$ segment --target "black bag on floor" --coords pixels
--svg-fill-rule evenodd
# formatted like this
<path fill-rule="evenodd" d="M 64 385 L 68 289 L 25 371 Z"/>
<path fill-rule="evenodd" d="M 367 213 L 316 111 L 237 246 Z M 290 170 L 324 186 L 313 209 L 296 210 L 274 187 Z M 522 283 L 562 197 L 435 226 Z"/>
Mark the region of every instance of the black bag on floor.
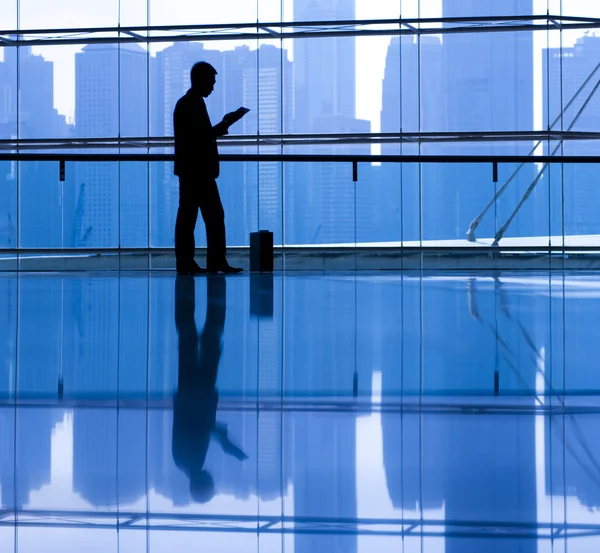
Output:
<path fill-rule="evenodd" d="M 262 229 L 261 231 L 250 233 L 250 270 L 258 272 L 273 272 L 273 233 Z"/>

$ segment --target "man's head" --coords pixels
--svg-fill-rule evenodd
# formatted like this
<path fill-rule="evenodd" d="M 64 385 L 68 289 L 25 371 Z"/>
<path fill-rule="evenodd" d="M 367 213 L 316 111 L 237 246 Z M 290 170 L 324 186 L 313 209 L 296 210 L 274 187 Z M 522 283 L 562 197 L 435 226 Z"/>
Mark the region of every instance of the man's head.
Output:
<path fill-rule="evenodd" d="M 217 71 L 212 65 L 206 62 L 198 62 L 192 66 L 190 76 L 192 89 L 199 92 L 204 97 L 208 97 L 213 91 L 216 80 Z"/>

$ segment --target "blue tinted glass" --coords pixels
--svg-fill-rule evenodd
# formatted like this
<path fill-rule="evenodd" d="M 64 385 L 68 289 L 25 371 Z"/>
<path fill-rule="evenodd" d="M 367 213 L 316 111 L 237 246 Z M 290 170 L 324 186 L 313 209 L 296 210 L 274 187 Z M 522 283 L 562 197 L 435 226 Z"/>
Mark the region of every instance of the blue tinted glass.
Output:
<path fill-rule="evenodd" d="M 290 537 L 298 547 L 354 545 L 365 533 L 393 545 L 409 521 L 451 546 L 460 534 L 461 548 L 486 541 L 511 547 L 522 543 L 547 543 L 547 530 L 587 524 L 600 492 L 592 473 L 593 433 L 597 425 L 594 403 L 599 384 L 593 377 L 596 281 L 587 273 L 498 273 L 496 278 L 442 271 L 430 277 L 401 274 L 343 276 L 305 275 L 189 278 L 169 275 L 25 275 L 2 278 L 11 316 L 0 322 L 10 345 L 18 337 L 18 352 L 3 348 L 6 390 L 16 381 L 19 402 L 6 398 L 0 409 L 2 503 L 10 522 L 18 511 L 19 523 L 18 552 L 60 539 L 135 552 L 147 542 L 158 548 L 169 530 L 172 542 L 221 544 L 247 538 L 248 528 L 270 547 Z M 336 528 L 326 534 L 313 531 L 325 521 Z M 77 524 L 100 524 L 81 534 Z M 43 523 L 33 534 L 31 522 Z"/>

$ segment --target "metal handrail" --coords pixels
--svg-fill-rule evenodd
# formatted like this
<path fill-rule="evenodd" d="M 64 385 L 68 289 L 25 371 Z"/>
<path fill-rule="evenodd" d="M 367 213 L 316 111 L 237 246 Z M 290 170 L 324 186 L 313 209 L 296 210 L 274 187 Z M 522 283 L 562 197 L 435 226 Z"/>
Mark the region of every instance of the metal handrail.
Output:
<path fill-rule="evenodd" d="M 518 163 L 543 164 L 591 164 L 600 163 L 600 156 L 566 155 L 556 156 L 542 155 L 538 156 L 518 155 L 415 155 L 328 154 L 221 154 L 219 159 L 224 162 L 264 162 L 339 163 L 481 163 L 496 165 L 506 163 L 513 164 Z M 0 153 L 0 161 L 43 162 L 161 162 L 173 161 L 175 155 L 171 154 L 94 153 L 96 154 L 78 153 L 29 153 L 16 152 L 12 153 Z"/>
<path fill-rule="evenodd" d="M 492 164 L 491 178 L 497 183 L 499 164 L 541 164 L 545 167 L 558 164 L 593 164 L 600 163 L 600 156 L 548 155 L 533 156 L 529 155 L 378 155 L 326 154 L 322 155 L 310 154 L 225 154 L 220 156 L 221 161 L 228 162 L 325 163 L 347 163 L 352 165 L 353 182 L 358 182 L 358 163 L 407 163 L 414 164 L 431 163 L 454 164 Z M 12 152 L 0 154 L 0 161 L 35 162 L 59 162 L 60 179 L 65 180 L 66 162 L 169 162 L 174 160 L 174 154 L 89 153 L 32 153 Z M 600 252 L 600 246 L 547 246 L 499 246 L 497 237 L 492 246 L 479 245 L 471 248 L 448 246 L 422 246 L 393 248 L 407 252 L 436 251 L 441 252 L 458 250 L 466 254 L 485 250 L 511 252 L 522 252 L 543 251 L 547 253 L 584 252 Z M 20 248 L 0 250 L 0 254 L 26 254 L 47 250 L 38 248 L 30 250 Z M 82 249 L 66 249 L 58 248 L 58 250 L 73 253 L 77 251 L 87 252 L 98 248 Z M 120 251 L 120 248 L 112 248 L 107 251 Z M 56 247 L 48 250 L 57 251 Z M 142 251 L 135 248 L 136 253 Z M 147 251 L 157 251 L 151 248 Z"/>
<path fill-rule="evenodd" d="M 397 144 L 401 143 L 416 144 L 454 143 L 528 142 L 536 141 L 538 146 L 541 141 L 581 141 L 600 140 L 600 131 L 564 131 L 551 128 L 547 130 L 487 131 L 441 131 L 437 132 L 423 131 L 407 131 L 379 133 L 290 133 L 268 134 L 233 134 L 219 139 L 219 144 L 226 148 L 234 146 L 254 147 L 259 146 L 279 146 L 349 144 Z M 0 151 L 11 151 L 42 150 L 131 148 L 148 149 L 174 147 L 174 136 L 139 136 L 103 137 L 92 137 L 50 138 L 22 138 L 0 139 Z"/>

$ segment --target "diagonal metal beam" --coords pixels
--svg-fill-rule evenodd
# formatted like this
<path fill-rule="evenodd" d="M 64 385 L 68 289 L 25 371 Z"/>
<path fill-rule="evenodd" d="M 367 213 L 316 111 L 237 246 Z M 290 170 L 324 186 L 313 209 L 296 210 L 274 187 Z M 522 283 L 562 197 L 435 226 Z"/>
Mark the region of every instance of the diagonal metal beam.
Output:
<path fill-rule="evenodd" d="M 564 29 L 563 28 L 563 24 L 554 19 L 549 19 L 549 22 L 553 25 L 560 30 Z"/>
<path fill-rule="evenodd" d="M 402 25 L 409 29 L 411 31 L 416 34 L 419 34 L 420 30 L 411 24 L 407 23 L 402 23 Z"/>
<path fill-rule="evenodd" d="M 281 35 L 282 34 L 269 27 L 265 26 L 259 26 L 258 28 L 265 31 L 272 36 L 276 38 L 280 38 Z"/>
<path fill-rule="evenodd" d="M 142 42 L 146 41 L 147 37 L 141 35 L 136 32 L 129 30 L 122 30 L 121 32 L 130 36 L 137 39 Z"/>

